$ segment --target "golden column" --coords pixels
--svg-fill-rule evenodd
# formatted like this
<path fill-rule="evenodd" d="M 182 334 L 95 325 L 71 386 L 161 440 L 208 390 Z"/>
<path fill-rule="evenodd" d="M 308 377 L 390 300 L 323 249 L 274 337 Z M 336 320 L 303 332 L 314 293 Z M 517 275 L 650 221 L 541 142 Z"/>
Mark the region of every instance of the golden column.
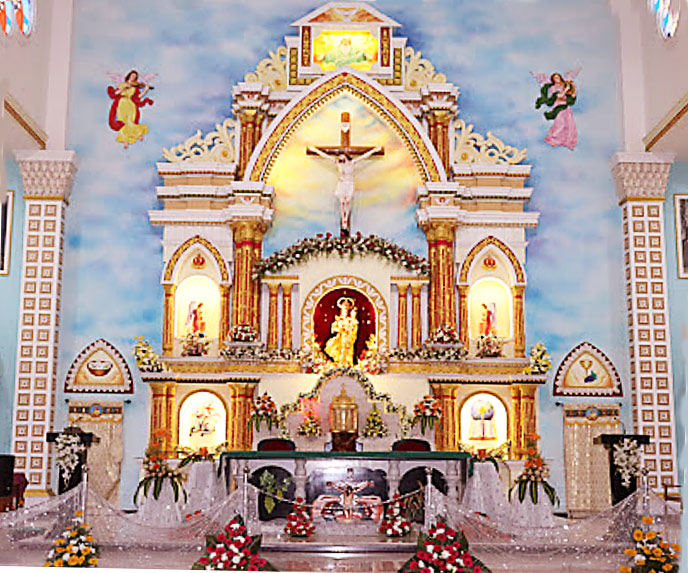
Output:
<path fill-rule="evenodd" d="M 173 284 L 164 284 L 163 326 L 162 341 L 162 352 L 164 356 L 171 356 L 173 352 L 174 334 L 174 294 L 177 287 Z"/>
<path fill-rule="evenodd" d="M 149 447 L 155 442 L 160 440 L 159 434 L 163 432 L 167 432 L 167 428 L 165 424 L 167 415 L 167 391 L 165 382 L 150 382 L 151 401 L 149 435 Z M 163 451 L 167 451 L 167 439 L 163 439 L 162 447 Z"/>
<path fill-rule="evenodd" d="M 430 383 L 434 396 L 439 402 L 441 417 L 435 431 L 435 446 L 437 451 L 457 451 L 459 439 L 459 420 L 457 404 L 457 396 L 458 386 L 455 384 L 443 383 Z"/>
<path fill-rule="evenodd" d="M 264 114 L 256 109 L 243 109 L 238 116 L 241 126 L 240 130 L 239 159 L 237 170 L 238 170 L 238 178 L 242 178 L 250 157 L 262 133 L 262 125 Z"/>
<path fill-rule="evenodd" d="M 177 384 L 176 382 L 167 382 L 165 385 L 165 419 L 164 426 L 167 430 L 166 438 L 166 442 L 163 449 L 169 457 L 173 457 L 176 452 L 178 436 L 176 417 L 176 401 L 175 399 Z"/>
<path fill-rule="evenodd" d="M 515 384 L 511 386 L 511 409 L 510 422 L 511 456 L 517 459 L 522 457 L 524 447 L 523 436 L 523 429 L 521 419 L 521 388 Z"/>
<path fill-rule="evenodd" d="M 458 322 L 458 330 L 459 338 L 464 348 L 468 350 L 470 336 L 468 320 L 468 305 L 467 301 L 469 288 L 469 285 L 459 285 L 458 288 L 459 293 L 458 314 L 459 315 Z"/>
<path fill-rule="evenodd" d="M 267 282 L 269 293 L 268 329 L 267 340 L 267 349 L 276 349 L 278 342 L 278 297 L 280 284 L 275 282 Z"/>
<path fill-rule="evenodd" d="M 238 451 L 248 451 L 252 449 L 252 428 L 248 422 L 252 411 L 253 403 L 253 395 L 257 382 L 230 382 L 228 384 L 230 391 L 230 425 L 228 435 L 228 446 L 229 450 Z"/>
<path fill-rule="evenodd" d="M 512 289 L 513 293 L 514 307 L 514 357 L 525 357 L 525 338 L 524 315 L 524 285 L 515 285 Z"/>
<path fill-rule="evenodd" d="M 260 317 L 262 284 L 260 279 L 252 277 L 254 264 L 262 259 L 262 245 L 264 230 L 262 226 L 258 225 L 254 230 L 253 241 L 253 254 L 252 258 L 249 278 L 252 295 L 251 325 L 253 326 L 255 332 L 259 335 L 260 327 Z"/>
<path fill-rule="evenodd" d="M 405 282 L 401 282 L 397 284 L 398 290 L 398 329 L 397 346 L 400 348 L 408 348 L 408 336 L 407 313 L 408 304 L 407 299 L 407 293 L 409 284 Z"/>
<path fill-rule="evenodd" d="M 220 347 L 227 338 L 230 328 L 230 291 L 231 285 L 227 284 L 223 284 L 221 287 L 221 315 L 220 320 L 219 341 Z"/>
<path fill-rule="evenodd" d="M 433 110 L 426 114 L 428 125 L 428 133 L 431 140 L 437 151 L 446 171 L 449 172 L 449 163 L 450 159 L 449 146 L 449 127 L 451 120 L 454 114 L 451 110 Z"/>
<path fill-rule="evenodd" d="M 292 316 L 291 309 L 292 305 L 291 301 L 293 282 L 283 282 L 282 285 L 282 343 L 281 345 L 283 349 L 292 349 Z"/>
<path fill-rule="evenodd" d="M 437 250 L 433 231 L 429 230 L 426 234 L 428 242 L 428 258 L 430 266 L 430 280 L 428 288 L 428 328 L 430 332 L 434 331 L 439 325 L 437 323 L 437 294 L 439 291 L 439 263 Z"/>
<path fill-rule="evenodd" d="M 260 281 L 252 279 L 252 274 L 256 251 L 255 240 L 262 241 L 262 232 L 259 221 L 237 221 L 232 226 L 235 254 L 232 309 L 232 326 L 242 324 L 255 325 L 256 321 L 256 285 L 260 285 Z"/>
<path fill-rule="evenodd" d="M 414 350 L 420 348 L 422 343 L 421 309 L 421 298 L 420 296 L 423 284 L 419 283 L 411 283 L 412 320 L 411 331 L 411 346 Z"/>
<path fill-rule="evenodd" d="M 538 387 L 534 385 L 521 384 L 521 429 L 523 438 L 522 444 L 524 447 L 529 435 L 535 434 L 537 430 L 537 417 L 535 405 L 535 395 Z"/>
<path fill-rule="evenodd" d="M 430 264 L 430 302 L 429 306 L 430 314 L 429 327 L 431 331 L 443 325 L 456 326 L 455 292 L 454 277 L 454 239 L 456 224 L 448 221 L 429 222 L 426 231 Z"/>

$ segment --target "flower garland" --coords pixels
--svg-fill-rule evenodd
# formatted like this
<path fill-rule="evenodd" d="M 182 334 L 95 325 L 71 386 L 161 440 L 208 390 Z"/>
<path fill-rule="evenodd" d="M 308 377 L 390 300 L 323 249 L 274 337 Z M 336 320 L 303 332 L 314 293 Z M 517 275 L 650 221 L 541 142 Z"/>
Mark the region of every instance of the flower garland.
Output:
<path fill-rule="evenodd" d="M 153 486 L 153 498 L 158 501 L 165 481 L 169 481 L 174 493 L 174 501 L 178 502 L 180 490 L 184 495 L 185 502 L 188 497 L 182 483 L 186 477 L 180 468 L 174 469 L 169 466 L 165 460 L 162 451 L 161 444 L 162 432 L 157 432 L 151 445 L 147 448 L 143 462 L 144 476 L 137 486 L 134 496 L 135 504 L 139 493 L 142 489 L 144 497 L 147 497 L 151 486 Z"/>
<path fill-rule="evenodd" d="M 135 337 L 136 342 L 134 348 L 134 353 L 137 366 L 141 372 L 161 372 L 164 370 L 164 366 L 160 359 L 158 354 L 154 352 L 149 341 L 143 337 Z"/>
<path fill-rule="evenodd" d="M 362 435 L 367 438 L 381 438 L 389 435 L 389 430 L 382 417 L 381 412 L 377 409 L 377 405 L 373 405 L 373 407 L 369 412 L 366 418 L 366 424 Z"/>
<path fill-rule="evenodd" d="M 633 530 L 632 537 L 632 546 L 624 549 L 623 553 L 632 559 L 632 566 L 623 565 L 618 568 L 621 573 L 661 573 L 673 571 L 678 571 L 678 559 L 681 548 L 679 544 L 671 544 L 663 540 L 660 532 L 653 530 L 647 527 L 654 524 L 654 519 L 649 516 L 643 516 L 641 525 Z"/>
<path fill-rule="evenodd" d="M 390 537 L 402 537 L 411 532 L 411 522 L 406 518 L 405 509 L 405 504 L 401 499 L 399 494 L 395 493 L 389 506 L 386 514 L 379 527 L 379 531 Z"/>
<path fill-rule="evenodd" d="M 468 354 L 467 350 L 461 344 L 453 344 L 436 346 L 436 345 L 424 343 L 420 348 L 414 349 L 409 349 L 397 347 L 387 354 L 388 359 L 405 362 L 410 361 L 453 362 L 465 360 Z"/>
<path fill-rule="evenodd" d="M 225 527 L 223 532 L 215 535 L 206 535 L 206 545 L 203 555 L 192 565 L 191 570 L 203 570 L 203 569 L 244 571 L 249 570 L 275 571 L 276 569 L 265 559 L 259 556 L 261 541 L 261 536 L 249 536 L 241 515 L 236 515 Z"/>
<path fill-rule="evenodd" d="M 182 344 L 182 349 L 181 356 L 203 356 L 207 354 L 209 349 L 210 341 L 205 340 L 203 336 L 192 332 L 188 332 Z"/>
<path fill-rule="evenodd" d="M 316 528 L 313 522 L 310 514 L 304 505 L 305 501 L 302 497 L 297 497 L 292 505 L 292 512 L 289 513 L 286 519 L 286 524 L 284 528 L 285 533 L 291 537 L 306 538 L 314 534 Z"/>
<path fill-rule="evenodd" d="M 228 341 L 235 343 L 251 343 L 258 342 L 258 336 L 253 326 L 246 324 L 238 324 L 231 329 L 228 335 Z"/>
<path fill-rule="evenodd" d="M 435 422 L 441 418 L 441 411 L 439 401 L 431 395 L 425 395 L 422 400 L 414 405 L 414 414 L 412 422 L 413 426 L 420 424 L 421 428 L 421 433 L 425 435 L 426 429 L 434 429 Z"/>
<path fill-rule="evenodd" d="M 530 434 L 526 439 L 526 458 L 523 472 L 519 475 L 514 484 L 509 491 L 509 500 L 514 489 L 518 489 L 518 498 L 522 504 L 528 490 L 533 504 L 537 504 L 539 499 L 538 484 L 542 484 L 543 489 L 550 501 L 552 505 L 559 504 L 559 499 L 555 489 L 546 480 L 550 474 L 549 468 L 537 449 L 537 442 L 541 437 L 536 434 Z"/>
<path fill-rule="evenodd" d="M 261 423 L 265 421 L 268 431 L 271 431 L 273 426 L 279 424 L 279 412 L 275 403 L 268 393 L 264 391 L 263 395 L 257 397 L 254 402 L 253 409 L 248 422 L 249 426 L 255 424 L 256 431 L 259 432 Z"/>
<path fill-rule="evenodd" d="M 629 438 L 626 438 L 620 442 L 613 445 L 613 461 L 617 471 L 620 475 L 622 485 L 626 488 L 630 487 L 632 480 L 640 476 L 642 468 L 642 463 L 640 447 L 637 441 Z"/>
<path fill-rule="evenodd" d="M 449 527 L 445 520 L 441 519 L 429 528 L 427 536 L 421 533 L 419 536 L 415 555 L 400 568 L 400 573 L 490 573 L 489 569 L 476 557 L 470 553 L 467 539 L 461 531 Z"/>
<path fill-rule="evenodd" d="M 83 511 L 75 511 L 74 524 L 66 528 L 53 543 L 52 547 L 48 552 L 44 563 L 44 567 L 97 567 L 99 560 L 99 548 L 96 544 L 89 525 L 83 522 Z"/>
<path fill-rule="evenodd" d="M 340 237 L 334 236 L 329 233 L 325 235 L 319 234 L 312 238 L 306 238 L 293 245 L 275 253 L 266 259 L 256 263 L 253 274 L 254 278 L 259 278 L 268 273 L 277 273 L 295 264 L 304 262 L 315 255 L 326 254 L 336 254 L 343 257 L 365 256 L 372 254 L 378 255 L 419 275 L 427 275 L 429 271 L 429 264 L 427 260 L 383 238 L 373 235 L 363 237 L 360 232 L 348 237 Z"/>
<path fill-rule="evenodd" d="M 500 357 L 502 354 L 502 347 L 505 342 L 494 334 L 482 335 L 482 333 L 477 340 L 477 349 L 476 356 L 480 358 L 495 357 Z"/>
<path fill-rule="evenodd" d="M 531 347 L 529 357 L 530 361 L 530 365 L 524 369 L 524 374 L 546 374 L 552 367 L 551 360 L 546 347 L 543 342 L 539 342 Z"/>
<path fill-rule="evenodd" d="M 86 449 L 79 435 L 63 432 L 57 436 L 55 441 L 56 451 L 56 464 L 62 473 L 64 484 L 68 483 L 74 471 L 79 464 L 81 455 Z"/>

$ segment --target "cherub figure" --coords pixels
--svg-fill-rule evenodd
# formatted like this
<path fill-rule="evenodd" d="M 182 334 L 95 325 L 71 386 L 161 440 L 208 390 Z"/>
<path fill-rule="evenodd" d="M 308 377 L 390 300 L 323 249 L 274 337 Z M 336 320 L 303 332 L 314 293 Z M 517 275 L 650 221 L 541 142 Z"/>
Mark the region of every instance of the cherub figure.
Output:
<path fill-rule="evenodd" d="M 553 147 L 564 146 L 572 150 L 577 144 L 577 131 L 571 107 L 576 103 L 577 95 L 577 89 L 573 81 L 577 76 L 581 68 L 576 68 L 563 75 L 557 72 L 550 75 L 530 72 L 541 85 L 540 95 L 535 102 L 535 108 L 539 109 L 542 105 L 550 106 L 549 110 L 544 113 L 545 119 L 554 121 L 545 138 L 545 142 Z"/>
<path fill-rule="evenodd" d="M 127 149 L 130 144 L 143 140 L 144 135 L 148 134 L 148 125 L 140 123 L 140 108 L 154 103 L 151 98 L 144 98 L 145 94 L 155 88 L 149 83 L 157 76 L 153 74 L 144 74 L 140 76 L 137 70 L 131 70 L 123 78 L 121 74 L 108 74 L 114 85 L 108 86 L 107 91 L 113 102 L 110 109 L 109 118 L 109 125 L 113 130 L 118 132 L 116 139 Z"/>

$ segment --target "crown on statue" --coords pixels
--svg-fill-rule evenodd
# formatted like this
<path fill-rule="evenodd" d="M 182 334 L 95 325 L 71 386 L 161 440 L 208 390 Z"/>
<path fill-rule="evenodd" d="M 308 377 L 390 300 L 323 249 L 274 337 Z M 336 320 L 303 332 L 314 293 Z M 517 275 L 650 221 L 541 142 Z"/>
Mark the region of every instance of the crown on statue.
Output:
<path fill-rule="evenodd" d="M 199 269 L 204 267 L 206 263 L 206 260 L 202 253 L 198 253 L 192 260 L 192 266 L 195 268 Z"/>
<path fill-rule="evenodd" d="M 490 254 L 486 255 L 482 262 L 482 266 L 487 270 L 494 270 L 496 267 L 496 261 Z"/>

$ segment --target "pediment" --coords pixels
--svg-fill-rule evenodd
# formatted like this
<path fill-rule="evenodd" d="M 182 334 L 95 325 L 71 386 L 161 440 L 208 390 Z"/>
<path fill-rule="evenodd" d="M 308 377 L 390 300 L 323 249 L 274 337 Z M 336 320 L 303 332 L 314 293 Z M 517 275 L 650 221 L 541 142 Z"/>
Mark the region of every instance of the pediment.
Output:
<path fill-rule="evenodd" d="M 570 351 L 558 368 L 553 382 L 553 396 L 584 396 L 617 397 L 623 396 L 622 383 L 617 371 L 610 359 L 599 348 L 588 342 L 583 342 Z"/>
<path fill-rule="evenodd" d="M 330 2 L 316 9 L 315 9 L 293 23 L 292 26 L 300 26 L 316 24 L 324 24 L 349 26 L 353 24 L 372 24 L 380 26 L 400 27 L 401 25 L 378 10 L 374 8 L 367 2 Z"/>
<path fill-rule="evenodd" d="M 84 348 L 74 360 L 69 369 L 65 381 L 65 392 L 96 393 L 120 393 L 131 394 L 134 390 L 133 379 L 128 365 L 120 352 L 110 343 L 104 339 L 99 339 Z"/>

